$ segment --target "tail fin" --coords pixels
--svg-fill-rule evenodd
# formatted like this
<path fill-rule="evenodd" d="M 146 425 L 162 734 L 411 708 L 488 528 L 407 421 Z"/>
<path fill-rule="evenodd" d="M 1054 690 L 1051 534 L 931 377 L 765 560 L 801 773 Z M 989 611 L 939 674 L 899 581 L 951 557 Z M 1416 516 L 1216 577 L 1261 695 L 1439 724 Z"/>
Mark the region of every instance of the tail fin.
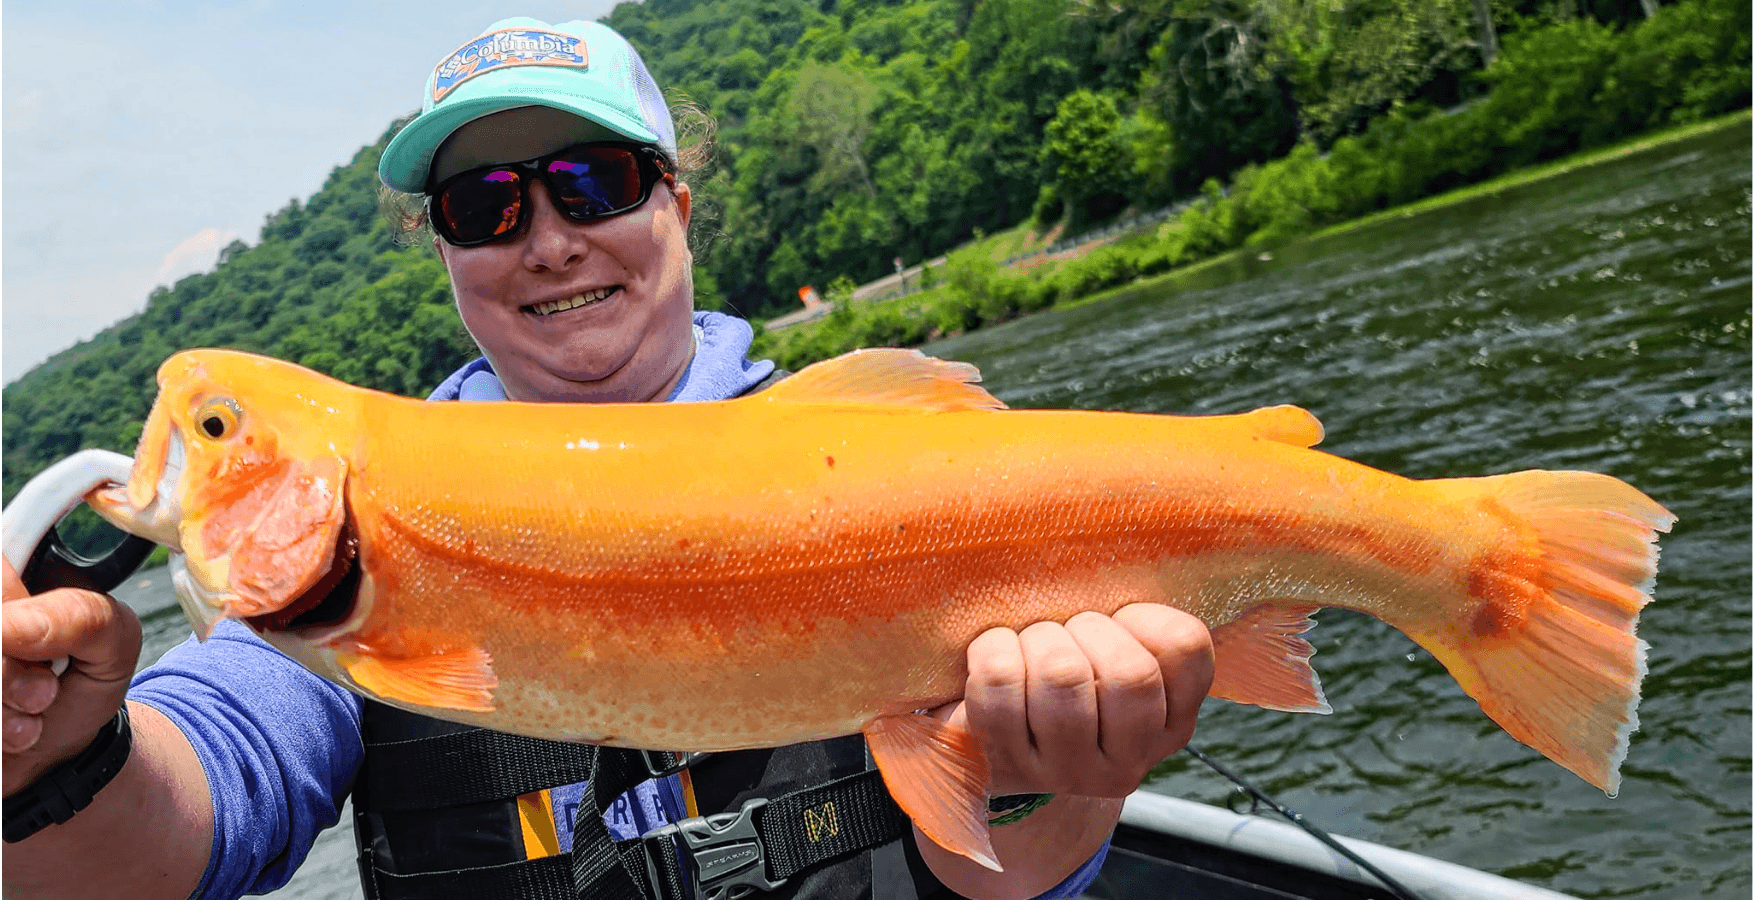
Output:
<path fill-rule="evenodd" d="M 1613 796 L 1619 788 L 1619 769 L 1638 721 L 1636 710 L 1648 645 L 1634 636 L 1639 612 L 1647 602 L 1657 563 L 1656 533 L 1668 531 L 1676 517 L 1641 492 L 1613 477 L 1581 472 L 1528 471 L 1497 476 L 1436 482 L 1472 507 L 1493 510 L 1529 537 L 1524 551 L 1485 556 L 1474 564 L 1468 578 L 1468 593 L 1479 602 L 1471 619 L 1429 632 L 1409 635 L 1441 660 L 1465 690 L 1508 733 Z"/>

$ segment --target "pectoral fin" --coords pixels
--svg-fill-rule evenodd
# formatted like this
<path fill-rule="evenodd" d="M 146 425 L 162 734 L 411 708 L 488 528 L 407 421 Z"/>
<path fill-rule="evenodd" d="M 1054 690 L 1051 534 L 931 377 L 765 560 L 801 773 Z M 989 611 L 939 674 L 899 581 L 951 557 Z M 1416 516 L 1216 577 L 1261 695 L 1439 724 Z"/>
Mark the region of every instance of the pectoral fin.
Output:
<path fill-rule="evenodd" d="M 376 697 L 422 707 L 452 709 L 475 712 L 491 712 L 495 708 L 491 693 L 498 683 L 491 666 L 491 656 L 479 647 L 443 650 L 407 658 L 389 658 L 365 652 L 337 651 L 336 659 L 358 686 Z"/>
<path fill-rule="evenodd" d="M 922 832 L 939 845 L 995 871 L 1002 871 L 990 839 L 987 812 L 988 764 L 983 750 L 971 733 L 921 713 L 878 717 L 863 728 L 872 756 L 892 797 Z"/>

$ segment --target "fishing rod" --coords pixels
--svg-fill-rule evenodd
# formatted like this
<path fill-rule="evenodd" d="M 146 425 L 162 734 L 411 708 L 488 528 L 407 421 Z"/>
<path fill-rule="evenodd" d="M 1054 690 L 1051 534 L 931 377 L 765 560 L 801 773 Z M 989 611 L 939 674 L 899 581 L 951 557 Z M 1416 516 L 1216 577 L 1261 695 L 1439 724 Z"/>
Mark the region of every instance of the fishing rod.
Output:
<path fill-rule="evenodd" d="M 1260 806 L 1265 805 L 1322 843 L 1372 875 L 1401 900 L 1421 900 L 1420 895 L 1397 881 L 1382 870 L 1336 840 L 1320 827 L 1310 822 L 1301 814 L 1281 804 L 1238 774 L 1231 771 L 1192 745 L 1186 745 L 1184 750 L 1236 785 L 1251 797 L 1251 814 L 1256 813 Z"/>

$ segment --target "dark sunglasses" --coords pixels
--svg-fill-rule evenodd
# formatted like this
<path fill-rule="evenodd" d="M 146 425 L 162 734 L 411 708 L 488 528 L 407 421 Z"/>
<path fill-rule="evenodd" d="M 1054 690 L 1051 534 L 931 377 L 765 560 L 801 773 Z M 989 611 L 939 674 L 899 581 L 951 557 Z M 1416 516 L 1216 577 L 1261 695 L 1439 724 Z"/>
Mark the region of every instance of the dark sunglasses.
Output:
<path fill-rule="evenodd" d="M 439 236 L 454 246 L 469 247 L 509 239 L 524 232 L 529 220 L 528 184 L 533 176 L 542 180 L 555 207 L 574 222 L 588 222 L 628 212 L 646 203 L 656 183 L 674 168 L 654 146 L 615 142 L 595 142 L 576 145 L 539 158 L 472 169 L 447 178 L 428 193 L 428 216 Z"/>

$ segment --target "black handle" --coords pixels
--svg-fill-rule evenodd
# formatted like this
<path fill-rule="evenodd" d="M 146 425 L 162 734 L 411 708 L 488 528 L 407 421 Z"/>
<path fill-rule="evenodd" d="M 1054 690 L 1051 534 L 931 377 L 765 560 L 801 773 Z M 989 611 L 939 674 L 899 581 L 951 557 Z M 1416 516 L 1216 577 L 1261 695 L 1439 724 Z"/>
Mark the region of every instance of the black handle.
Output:
<path fill-rule="evenodd" d="M 148 557 L 156 545 L 153 541 L 126 533 L 121 542 L 99 557 L 88 558 L 67 547 L 54 527 L 49 529 L 19 574 L 23 584 L 33 594 L 61 587 L 72 587 L 108 593 L 123 583 Z"/>

